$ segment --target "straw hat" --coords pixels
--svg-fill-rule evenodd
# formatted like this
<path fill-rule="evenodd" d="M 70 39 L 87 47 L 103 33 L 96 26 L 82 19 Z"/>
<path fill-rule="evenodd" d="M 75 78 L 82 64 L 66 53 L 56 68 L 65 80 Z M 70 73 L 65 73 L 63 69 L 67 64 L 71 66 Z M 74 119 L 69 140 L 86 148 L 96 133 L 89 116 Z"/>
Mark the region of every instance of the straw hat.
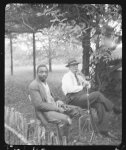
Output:
<path fill-rule="evenodd" d="M 68 67 L 72 65 L 78 65 L 80 63 L 76 61 L 78 60 L 74 59 L 69 59 L 67 64 L 66 67 Z"/>

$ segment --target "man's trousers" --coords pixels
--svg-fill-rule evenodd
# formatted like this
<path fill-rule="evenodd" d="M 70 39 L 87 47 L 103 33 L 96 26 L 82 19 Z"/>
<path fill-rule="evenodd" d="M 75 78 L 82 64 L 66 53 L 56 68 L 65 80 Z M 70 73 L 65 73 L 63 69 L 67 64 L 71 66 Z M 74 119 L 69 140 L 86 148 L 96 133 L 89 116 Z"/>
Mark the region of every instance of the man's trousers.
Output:
<path fill-rule="evenodd" d="M 109 112 L 110 111 L 113 109 L 113 103 L 109 100 L 101 93 L 97 91 L 95 92 L 93 92 L 89 94 L 88 98 L 90 105 L 90 107 L 94 108 L 97 112 L 99 122 L 98 120 L 98 123 L 99 127 L 104 124 L 105 127 L 105 111 Z M 82 91 L 75 93 L 67 94 L 66 97 L 67 97 L 66 100 L 67 104 L 78 106 L 84 109 L 87 108 L 87 103 L 88 105 L 87 99 L 87 95 L 85 91 L 83 89 Z M 104 129 L 105 131 L 105 128 Z"/>

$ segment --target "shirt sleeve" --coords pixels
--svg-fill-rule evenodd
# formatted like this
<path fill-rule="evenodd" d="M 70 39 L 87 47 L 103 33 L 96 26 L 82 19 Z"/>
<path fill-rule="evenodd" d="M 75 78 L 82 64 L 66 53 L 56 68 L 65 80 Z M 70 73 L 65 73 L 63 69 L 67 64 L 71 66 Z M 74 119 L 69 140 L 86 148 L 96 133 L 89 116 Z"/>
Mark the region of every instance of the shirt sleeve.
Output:
<path fill-rule="evenodd" d="M 73 81 L 72 80 L 69 76 L 64 76 L 62 80 L 62 89 L 65 95 L 68 93 L 75 93 L 80 91 L 84 88 L 83 87 L 82 85 L 74 85 Z"/>

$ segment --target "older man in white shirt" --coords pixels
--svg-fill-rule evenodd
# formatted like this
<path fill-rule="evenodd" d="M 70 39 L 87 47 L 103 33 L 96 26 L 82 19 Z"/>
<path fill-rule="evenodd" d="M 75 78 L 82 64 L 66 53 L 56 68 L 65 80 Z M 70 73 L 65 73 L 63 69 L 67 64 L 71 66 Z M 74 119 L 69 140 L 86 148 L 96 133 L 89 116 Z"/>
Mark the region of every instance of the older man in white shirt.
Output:
<path fill-rule="evenodd" d="M 66 96 L 66 103 L 72 105 L 78 106 L 82 108 L 87 108 L 87 102 L 86 87 L 90 88 L 91 86 L 91 85 L 88 80 L 87 82 L 86 79 L 79 74 L 78 73 L 78 64 L 79 64 L 75 59 L 71 59 L 66 66 L 67 67 L 69 67 L 69 71 L 63 76 L 62 81 L 62 90 L 63 92 Z M 109 111 L 113 110 L 116 114 L 118 114 L 122 111 L 120 109 L 115 106 L 112 102 L 105 97 L 104 96 L 103 94 L 98 91 L 97 91 L 89 94 L 89 99 L 90 105 L 91 107 L 96 109 L 98 116 L 99 121 L 98 122 L 100 128 L 100 125 L 103 126 L 105 117 L 105 111 L 109 112 Z M 108 129 L 104 127 L 104 131 L 103 128 L 99 129 L 102 132 L 100 133 L 108 136 L 109 135 L 107 129 L 108 131 Z"/>

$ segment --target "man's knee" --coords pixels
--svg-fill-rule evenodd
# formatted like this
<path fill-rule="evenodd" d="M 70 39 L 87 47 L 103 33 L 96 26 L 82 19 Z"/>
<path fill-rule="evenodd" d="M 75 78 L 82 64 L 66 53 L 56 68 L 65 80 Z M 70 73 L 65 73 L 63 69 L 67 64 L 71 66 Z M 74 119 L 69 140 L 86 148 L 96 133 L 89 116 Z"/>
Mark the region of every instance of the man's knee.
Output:
<path fill-rule="evenodd" d="M 97 96 L 98 94 L 98 96 L 101 95 L 101 92 L 97 91 L 95 92 Z"/>
<path fill-rule="evenodd" d="M 97 99 L 98 98 L 100 97 L 101 93 L 98 91 L 93 92 L 91 93 L 92 97 Z"/>
<path fill-rule="evenodd" d="M 72 121 L 70 117 L 66 115 L 65 116 L 65 123 L 71 125 L 72 123 Z"/>
<path fill-rule="evenodd" d="M 72 123 L 72 120 L 69 116 L 67 119 L 69 125 L 73 124 Z"/>

